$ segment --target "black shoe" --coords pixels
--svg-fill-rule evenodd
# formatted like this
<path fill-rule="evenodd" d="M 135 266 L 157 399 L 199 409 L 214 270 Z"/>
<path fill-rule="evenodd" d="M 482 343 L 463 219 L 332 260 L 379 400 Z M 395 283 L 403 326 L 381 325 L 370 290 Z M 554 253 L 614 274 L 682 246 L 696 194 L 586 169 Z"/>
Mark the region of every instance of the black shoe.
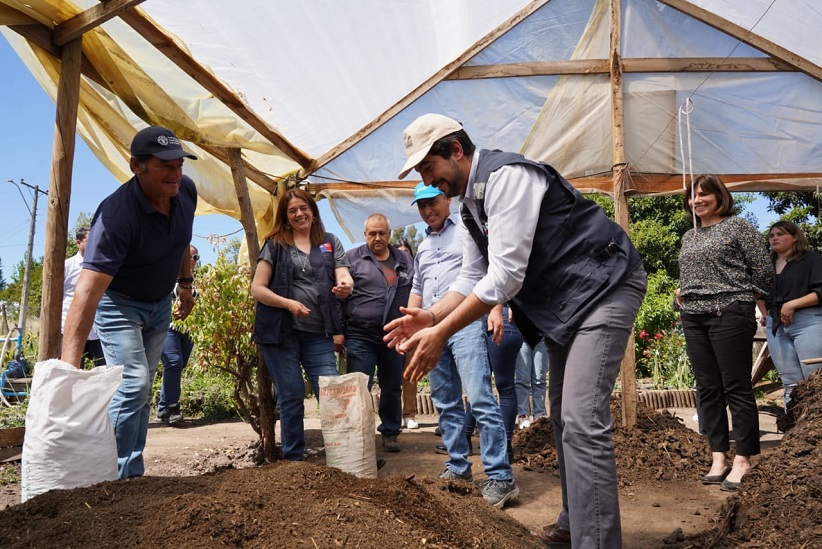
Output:
<path fill-rule="evenodd" d="M 156 419 L 159 421 L 166 423 L 168 422 L 169 411 L 167 408 L 161 409 L 158 408 L 156 415 Z"/>
<path fill-rule="evenodd" d="M 385 459 L 381 458 L 380 458 L 376 460 L 376 466 L 378 471 L 382 469 L 386 464 L 387 463 Z"/>
<path fill-rule="evenodd" d="M 444 455 L 448 455 L 448 451 L 444 444 L 439 444 L 435 446 L 435 453 Z"/>
<path fill-rule="evenodd" d="M 438 426 L 437 426 L 434 431 L 434 434 L 437 436 L 442 436 L 442 432 L 440 427 Z"/>
<path fill-rule="evenodd" d="M 701 478 L 701 483 L 704 485 L 721 485 L 732 469 L 731 466 L 726 466 L 722 473 L 718 475 L 707 475 Z"/>
<path fill-rule="evenodd" d="M 726 479 L 721 482 L 720 486 L 720 490 L 728 492 L 735 492 L 739 489 L 741 482 L 733 482 Z"/>
<path fill-rule="evenodd" d="M 382 435 L 382 444 L 385 451 L 393 453 L 401 451 L 401 448 L 397 441 L 397 435 Z"/>
<path fill-rule="evenodd" d="M 181 413 L 179 404 L 175 404 L 170 406 L 165 410 L 168 413 L 166 421 L 169 425 L 173 425 L 182 421 L 184 416 Z"/>

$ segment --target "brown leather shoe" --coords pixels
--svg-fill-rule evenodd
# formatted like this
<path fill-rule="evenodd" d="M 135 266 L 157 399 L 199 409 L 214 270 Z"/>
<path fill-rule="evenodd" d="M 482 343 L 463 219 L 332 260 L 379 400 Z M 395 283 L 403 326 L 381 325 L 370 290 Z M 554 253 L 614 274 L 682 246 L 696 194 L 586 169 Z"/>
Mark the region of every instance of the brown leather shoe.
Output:
<path fill-rule="evenodd" d="M 557 524 L 553 524 L 540 530 L 530 532 L 549 547 L 558 549 L 561 548 L 571 548 L 571 535 L 569 531 L 559 528 Z"/>

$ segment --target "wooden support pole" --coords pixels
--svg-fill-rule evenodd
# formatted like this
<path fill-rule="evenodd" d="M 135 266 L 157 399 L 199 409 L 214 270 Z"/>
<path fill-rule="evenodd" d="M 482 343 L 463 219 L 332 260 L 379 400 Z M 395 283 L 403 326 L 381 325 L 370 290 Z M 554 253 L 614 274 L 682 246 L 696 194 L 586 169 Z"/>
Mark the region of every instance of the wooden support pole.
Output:
<path fill-rule="evenodd" d="M 615 220 L 625 231 L 629 233 L 629 215 L 626 194 L 626 170 L 624 150 L 624 123 L 621 58 L 620 52 L 621 12 L 621 0 L 611 0 L 610 27 L 610 52 L 609 57 L 612 124 L 612 144 L 614 168 L 613 174 L 614 192 Z M 633 330 L 630 335 L 621 367 L 622 420 L 625 427 L 633 427 L 637 420 L 637 402 L 634 346 L 635 347 Z"/>
<path fill-rule="evenodd" d="M 258 238 L 254 216 L 249 194 L 241 150 L 236 148 L 230 148 L 226 151 L 233 178 L 241 216 L 240 220 L 245 232 L 248 251 L 250 271 L 250 281 L 253 280 L 256 267 L 256 260 L 260 252 L 260 242 Z M 260 416 L 260 435 L 264 454 L 267 461 L 272 462 L 276 459 L 275 432 L 276 415 L 275 417 L 276 401 L 272 392 L 272 381 L 262 356 L 258 348 L 257 353 L 256 382 L 257 381 Z"/>
<path fill-rule="evenodd" d="M 63 283 L 68 226 L 68 219 L 79 100 L 82 54 L 80 36 L 63 46 L 61 54 L 61 68 L 57 96 L 56 122 L 54 137 L 47 212 L 40 324 L 40 341 L 38 360 L 58 357 L 60 345 Z"/>

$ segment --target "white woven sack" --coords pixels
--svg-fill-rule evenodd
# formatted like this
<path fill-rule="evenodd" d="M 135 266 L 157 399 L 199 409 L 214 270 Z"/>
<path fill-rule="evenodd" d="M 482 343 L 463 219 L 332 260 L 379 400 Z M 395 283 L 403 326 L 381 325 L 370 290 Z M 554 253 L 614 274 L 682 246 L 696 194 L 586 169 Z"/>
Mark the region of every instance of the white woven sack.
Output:
<path fill-rule="evenodd" d="M 325 448 L 327 465 L 355 475 L 362 478 L 377 478 L 375 442 L 375 421 L 372 400 L 368 391 L 368 376 L 360 371 L 339 376 L 319 376 L 321 425 Z"/>
<path fill-rule="evenodd" d="M 123 366 L 102 366 L 89 370 L 81 370 L 55 358 L 36 364 L 30 392 L 22 457 L 21 501 L 53 489 L 72 489 L 118 478 L 116 441 L 108 413 L 110 402 L 122 379 Z"/>

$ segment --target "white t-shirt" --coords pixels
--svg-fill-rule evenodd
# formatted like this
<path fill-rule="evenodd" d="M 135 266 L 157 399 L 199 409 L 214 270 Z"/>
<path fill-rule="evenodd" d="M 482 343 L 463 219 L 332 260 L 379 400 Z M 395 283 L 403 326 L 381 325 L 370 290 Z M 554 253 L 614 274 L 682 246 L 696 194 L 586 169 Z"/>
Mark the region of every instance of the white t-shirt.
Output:
<path fill-rule="evenodd" d="M 61 334 L 63 333 L 67 314 L 75 293 L 75 289 L 82 267 L 83 258 L 79 252 L 70 258 L 66 259 L 64 269 L 64 282 L 62 306 L 61 329 Z M 87 339 L 92 340 L 99 339 L 92 324 L 91 330 Z"/>

